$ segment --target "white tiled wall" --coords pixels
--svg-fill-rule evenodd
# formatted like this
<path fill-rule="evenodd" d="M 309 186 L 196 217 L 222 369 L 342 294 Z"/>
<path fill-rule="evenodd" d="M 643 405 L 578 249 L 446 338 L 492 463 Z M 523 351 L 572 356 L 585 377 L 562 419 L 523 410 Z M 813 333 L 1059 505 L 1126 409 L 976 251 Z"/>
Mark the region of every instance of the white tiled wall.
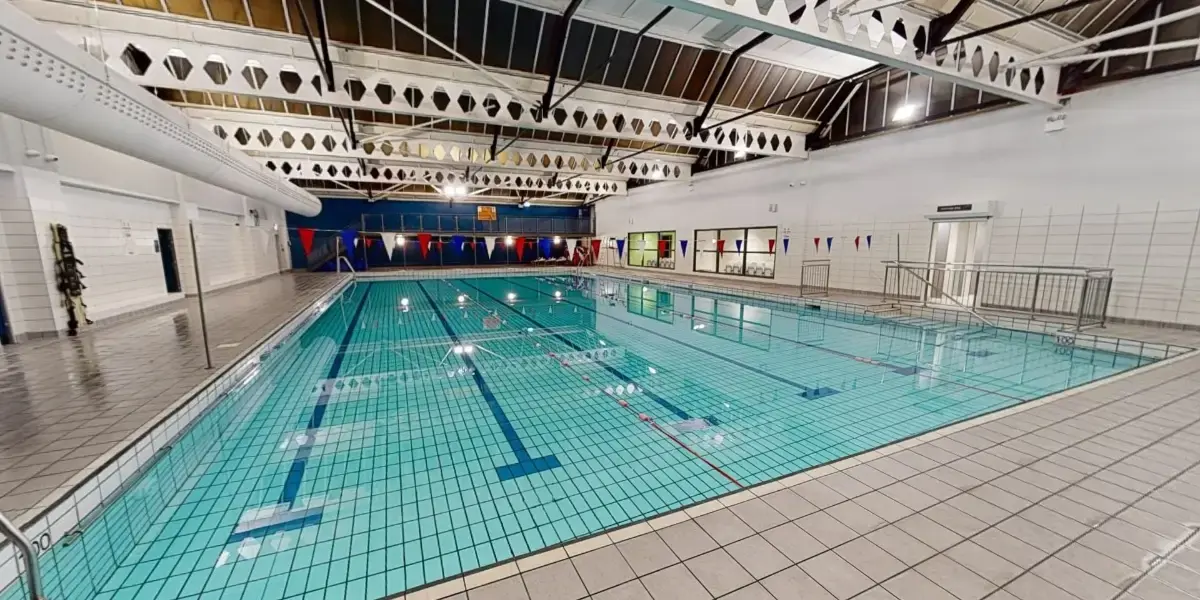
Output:
<path fill-rule="evenodd" d="M 85 301 L 91 319 L 101 319 L 160 304 L 183 296 L 167 292 L 161 257 L 155 250 L 158 228 L 173 228 L 179 272 L 185 291 L 195 291 L 186 221 L 195 218 L 206 290 L 256 279 L 280 271 L 273 231 L 284 224 L 282 211 L 94 145 L 0 115 L 0 147 L 6 148 L 5 155 L 20 157 L 21 163 L 0 168 L 0 282 L 10 323 L 16 335 L 62 330 L 65 326 L 65 311 L 55 286 L 51 223 L 67 224 L 77 256 L 84 262 Z M 248 215 L 249 208 L 262 215 L 256 227 Z M 53 154 L 58 161 L 47 161 L 42 157 Z"/>
<path fill-rule="evenodd" d="M 981 206 L 994 201 L 999 213 L 991 220 L 987 262 L 1007 264 L 1045 264 L 1115 268 L 1110 314 L 1117 317 L 1200 324 L 1200 266 L 1197 231 L 1200 220 L 1200 196 L 1195 187 L 1196 157 L 1200 155 L 1200 111 L 1194 110 L 1194 99 L 1200 96 L 1200 71 L 1150 77 L 1076 96 L 1066 110 L 1066 130 L 1051 134 L 1043 132 L 1047 109 L 1035 107 L 1007 109 L 813 152 L 808 161 L 765 159 L 700 175 L 689 182 L 665 182 L 633 190 L 629 196 L 608 198 L 597 204 L 597 235 L 618 237 L 634 231 L 675 230 L 680 239 L 691 239 L 694 229 L 772 225 L 791 230 L 790 253 L 777 255 L 776 282 L 797 283 L 803 258 L 831 259 L 831 287 L 882 292 L 883 260 L 895 259 L 898 234 L 902 259 L 927 261 L 932 225 L 928 217 L 938 205 L 968 203 Z M 692 270 L 691 252 L 676 262 L 678 271 Z M 826 248 L 827 237 L 834 237 L 832 250 Z"/>

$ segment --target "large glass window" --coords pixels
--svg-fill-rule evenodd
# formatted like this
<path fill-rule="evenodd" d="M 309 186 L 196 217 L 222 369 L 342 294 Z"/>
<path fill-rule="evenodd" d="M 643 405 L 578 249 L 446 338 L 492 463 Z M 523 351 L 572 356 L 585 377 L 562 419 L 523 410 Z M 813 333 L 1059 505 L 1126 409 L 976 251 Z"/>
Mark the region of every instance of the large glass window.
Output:
<path fill-rule="evenodd" d="M 777 228 L 773 227 L 752 228 L 697 230 L 695 236 L 696 250 L 694 254 L 694 271 L 767 278 L 774 278 L 775 254 L 772 247 L 776 238 Z"/>
<path fill-rule="evenodd" d="M 628 253 L 628 264 L 632 266 L 671 269 L 675 268 L 674 251 L 675 231 L 662 231 L 660 232 L 641 232 L 629 234 L 628 239 L 629 248 Z"/>

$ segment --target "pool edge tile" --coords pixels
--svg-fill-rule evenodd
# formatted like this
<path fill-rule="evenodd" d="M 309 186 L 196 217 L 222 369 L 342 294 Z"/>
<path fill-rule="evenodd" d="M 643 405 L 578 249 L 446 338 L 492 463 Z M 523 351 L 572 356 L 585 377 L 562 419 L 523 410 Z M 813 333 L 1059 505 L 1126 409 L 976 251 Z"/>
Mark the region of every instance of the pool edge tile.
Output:
<path fill-rule="evenodd" d="M 521 573 L 526 572 L 554 563 L 570 558 L 563 547 L 556 547 L 524 558 L 517 561 L 516 565 Z"/>
<path fill-rule="evenodd" d="M 516 562 L 510 561 L 463 577 L 465 588 L 468 590 L 492 583 L 515 575 L 519 575 L 520 571 Z"/>

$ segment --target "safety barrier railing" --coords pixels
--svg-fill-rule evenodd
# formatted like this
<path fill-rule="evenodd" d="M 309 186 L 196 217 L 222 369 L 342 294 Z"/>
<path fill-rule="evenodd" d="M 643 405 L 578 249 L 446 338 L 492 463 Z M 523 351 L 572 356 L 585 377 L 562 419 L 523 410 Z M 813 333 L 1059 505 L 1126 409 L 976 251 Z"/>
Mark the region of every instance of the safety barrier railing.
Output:
<path fill-rule="evenodd" d="M 20 554 L 24 565 L 24 574 L 27 596 L 30 600 L 46 600 L 43 591 L 42 579 L 37 561 L 38 553 L 33 544 L 10 520 L 0 513 L 0 534 L 16 547 Z"/>
<path fill-rule="evenodd" d="M 978 310 L 1014 312 L 1033 317 L 1045 317 L 1068 322 L 1078 328 L 1105 324 L 1114 271 L 1109 268 L 1027 265 L 966 264 L 898 261 L 885 261 L 884 299 L 930 304 L 956 305 L 973 313 Z"/>
<path fill-rule="evenodd" d="M 801 296 L 829 296 L 830 262 L 827 258 L 818 260 L 803 260 L 801 268 Z"/>
<path fill-rule="evenodd" d="M 590 235 L 595 232 L 591 218 L 549 217 L 524 217 L 502 216 L 489 220 L 470 215 L 416 213 L 412 214 L 362 214 L 361 231 L 389 231 L 409 233 L 482 233 L 505 234 L 559 234 Z"/>

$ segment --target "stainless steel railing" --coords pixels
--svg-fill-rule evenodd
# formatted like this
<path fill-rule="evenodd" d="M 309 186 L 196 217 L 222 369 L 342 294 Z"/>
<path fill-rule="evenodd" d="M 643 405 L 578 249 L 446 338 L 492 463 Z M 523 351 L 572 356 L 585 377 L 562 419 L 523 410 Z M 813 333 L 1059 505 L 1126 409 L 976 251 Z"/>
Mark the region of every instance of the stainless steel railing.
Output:
<path fill-rule="evenodd" d="M 41 575 L 37 561 L 38 553 L 28 538 L 9 520 L 2 514 L 0 514 L 0 533 L 18 548 L 25 566 L 24 574 L 26 581 L 29 600 L 45 600 Z"/>
<path fill-rule="evenodd" d="M 801 268 L 801 296 L 829 296 L 830 262 L 827 258 L 818 260 L 803 260 Z"/>
<path fill-rule="evenodd" d="M 1017 313 L 1066 321 L 1074 325 L 1076 329 L 1105 323 L 1114 270 L 1108 268 L 1026 265 L 964 264 L 900 261 L 885 261 L 884 299 L 933 304 L 956 305 L 972 312 L 982 309 Z"/>

